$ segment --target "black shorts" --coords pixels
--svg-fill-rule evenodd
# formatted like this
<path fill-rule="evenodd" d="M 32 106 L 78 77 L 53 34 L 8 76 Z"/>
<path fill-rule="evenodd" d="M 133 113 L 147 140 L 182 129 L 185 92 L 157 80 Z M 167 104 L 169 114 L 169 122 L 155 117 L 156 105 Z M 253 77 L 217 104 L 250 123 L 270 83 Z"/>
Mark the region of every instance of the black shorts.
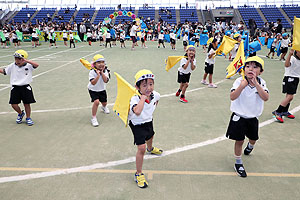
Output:
<path fill-rule="evenodd" d="M 111 38 L 106 38 L 106 43 L 110 43 L 111 42 Z"/>
<path fill-rule="evenodd" d="M 144 123 L 145 124 L 137 125 L 133 125 L 131 121 L 129 121 L 129 125 L 133 133 L 134 137 L 134 144 L 139 145 L 145 144 L 145 142 L 152 138 L 155 133 L 153 129 L 153 121 Z"/>
<path fill-rule="evenodd" d="M 199 41 L 199 39 L 197 38 L 195 38 L 195 43 L 198 43 Z"/>
<path fill-rule="evenodd" d="M 143 38 L 141 38 L 141 42 L 144 43 L 145 41 L 145 39 Z"/>
<path fill-rule="evenodd" d="M 18 43 L 18 39 L 13 39 L 13 43 Z"/>
<path fill-rule="evenodd" d="M 87 37 L 87 41 L 92 41 L 92 37 Z"/>
<path fill-rule="evenodd" d="M 136 43 L 137 41 L 136 37 L 134 36 L 130 36 L 132 40 L 133 43 Z"/>
<path fill-rule="evenodd" d="M 56 40 L 54 40 L 50 39 L 50 42 L 51 44 L 55 43 Z"/>
<path fill-rule="evenodd" d="M 107 102 L 107 95 L 106 90 L 100 91 L 96 91 L 88 90 L 91 98 L 91 102 L 93 102 L 98 99 L 99 99 L 100 102 Z"/>
<path fill-rule="evenodd" d="M 39 41 L 39 39 L 35 37 L 32 37 L 32 41 L 35 41 L 33 42 L 38 41 Z"/>
<path fill-rule="evenodd" d="M 163 39 L 159 39 L 158 43 L 161 44 L 165 43 L 164 42 L 164 40 Z"/>
<path fill-rule="evenodd" d="M 67 38 L 63 38 L 63 39 L 65 42 L 69 40 Z"/>
<path fill-rule="evenodd" d="M 187 46 L 188 45 L 187 41 L 183 41 L 183 46 Z"/>
<path fill-rule="evenodd" d="M 74 43 L 74 39 L 70 39 L 70 43 Z"/>
<path fill-rule="evenodd" d="M 30 85 L 18 86 L 13 85 L 11 91 L 10 97 L 9 104 L 17 104 L 21 103 L 21 101 L 25 104 L 29 104 L 34 103 L 36 102 L 33 95 L 32 87 Z"/>
<path fill-rule="evenodd" d="M 10 40 L 7 36 L 6 38 L 6 42 L 9 42 Z"/>
<path fill-rule="evenodd" d="M 124 43 L 124 39 L 120 39 L 120 43 Z"/>
<path fill-rule="evenodd" d="M 188 83 L 189 82 L 191 73 L 185 74 L 178 71 L 178 78 L 177 82 L 180 83 Z"/>
<path fill-rule="evenodd" d="M 259 123 L 257 118 L 252 118 L 246 119 L 239 116 L 234 113 L 232 113 L 231 117 L 226 134 L 226 137 L 233 140 L 240 141 L 244 140 L 246 135 L 250 140 L 257 140 L 259 139 L 258 135 Z"/>
<path fill-rule="evenodd" d="M 277 48 L 272 46 L 270 50 L 270 52 L 275 52 L 275 48 Z"/>
<path fill-rule="evenodd" d="M 205 70 L 204 68 L 205 73 L 209 74 L 213 74 L 214 64 L 210 64 L 206 62 L 205 63 Z"/>
<path fill-rule="evenodd" d="M 176 40 L 174 39 L 170 39 L 171 43 L 172 44 L 176 44 Z"/>
<path fill-rule="evenodd" d="M 288 47 L 284 47 L 280 48 L 281 53 L 287 53 L 288 49 Z"/>
<path fill-rule="evenodd" d="M 101 35 L 99 39 L 101 40 L 99 41 L 103 41 L 103 37 Z"/>
<path fill-rule="evenodd" d="M 300 78 L 296 77 L 285 76 L 283 80 L 282 86 L 283 85 L 282 89 L 282 93 L 291 94 L 296 94 L 297 88 L 299 83 L 299 79 Z"/>

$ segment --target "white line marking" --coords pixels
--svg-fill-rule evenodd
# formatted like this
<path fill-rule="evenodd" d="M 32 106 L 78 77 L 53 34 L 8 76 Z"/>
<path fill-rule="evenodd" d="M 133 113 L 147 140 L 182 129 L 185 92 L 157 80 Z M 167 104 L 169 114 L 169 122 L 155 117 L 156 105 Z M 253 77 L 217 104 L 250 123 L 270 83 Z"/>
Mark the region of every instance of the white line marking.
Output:
<path fill-rule="evenodd" d="M 0 183 L 14 182 L 17 181 L 28 180 L 53 176 L 62 175 L 87 171 L 91 170 L 117 166 L 130 163 L 135 162 L 135 157 L 130 157 L 125 159 L 121 160 L 112 161 L 104 163 L 98 163 L 86 166 L 65 169 L 52 171 L 48 172 L 32 173 L 32 174 L 13 176 L 0 178 Z M 162 157 L 194 149 L 223 141 L 227 139 L 225 136 L 221 136 L 216 138 L 202 142 L 181 147 L 166 151 L 160 156 L 150 155 L 146 155 L 145 154 L 144 159 L 150 159 Z M 268 120 L 259 124 L 260 128 L 261 128 L 270 124 L 274 122 L 275 120 L 271 119 L 273 120 Z M 300 106 L 297 107 L 290 111 L 294 113 L 298 112 L 300 110 Z"/>

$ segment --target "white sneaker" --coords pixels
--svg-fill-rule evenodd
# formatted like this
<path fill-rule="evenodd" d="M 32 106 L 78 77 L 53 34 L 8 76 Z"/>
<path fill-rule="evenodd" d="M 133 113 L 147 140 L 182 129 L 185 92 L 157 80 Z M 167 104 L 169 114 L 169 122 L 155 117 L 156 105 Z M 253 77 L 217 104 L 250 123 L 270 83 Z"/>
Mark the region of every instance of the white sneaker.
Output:
<path fill-rule="evenodd" d="M 207 80 L 202 80 L 201 83 L 205 85 L 209 85 L 208 84 L 206 81 Z"/>
<path fill-rule="evenodd" d="M 217 88 L 217 85 L 216 85 L 212 83 L 213 84 L 209 84 L 208 87 L 211 88 Z"/>
<path fill-rule="evenodd" d="M 96 127 L 100 125 L 99 124 L 97 120 L 97 118 L 92 118 L 91 120 L 92 126 Z"/>
<path fill-rule="evenodd" d="M 107 105 L 106 107 L 101 106 L 102 111 L 106 114 L 109 114 L 110 112 L 108 108 L 107 109 Z"/>

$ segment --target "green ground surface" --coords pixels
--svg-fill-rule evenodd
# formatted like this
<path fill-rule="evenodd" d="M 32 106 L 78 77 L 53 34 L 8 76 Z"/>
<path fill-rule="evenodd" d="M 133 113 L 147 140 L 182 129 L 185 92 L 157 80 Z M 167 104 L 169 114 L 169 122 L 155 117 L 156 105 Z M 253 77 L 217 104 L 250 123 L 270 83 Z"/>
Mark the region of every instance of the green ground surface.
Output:
<path fill-rule="evenodd" d="M 178 88 L 176 66 L 167 73 L 164 68 L 164 60 L 170 55 L 183 55 L 182 41 L 177 43 L 177 51 L 172 51 L 168 45 L 166 49 L 156 49 L 157 42 L 148 42 L 149 49 L 138 48 L 134 51 L 117 47 L 105 49 L 94 42 L 92 48 L 86 43 L 78 44 L 76 49 L 70 49 L 59 44 L 59 49 L 50 49 L 44 44 L 38 48 L 24 47 L 28 52 L 30 57 L 41 65 L 34 73 L 35 77 L 32 86 L 37 103 L 32 105 L 34 126 L 29 127 L 24 123 L 19 125 L 15 124 L 16 114 L 8 104 L 10 88 L 4 89 L 9 82 L 9 76 L 0 76 L 0 178 L 39 173 L 33 169 L 46 172 L 46 168 L 71 168 L 121 160 L 135 156 L 136 148 L 133 144 L 133 138 L 130 128 L 125 128 L 121 120 L 113 113 L 106 115 L 98 111 L 99 127 L 95 128 L 90 125 L 91 109 L 90 98 L 87 89 L 89 71 L 82 66 L 78 59 L 85 57 L 89 62 L 96 53 L 103 54 L 111 71 L 111 79 L 107 87 L 109 107 L 111 111 L 117 92 L 116 79 L 112 72 L 117 72 L 133 85 L 135 72 L 143 68 L 150 69 L 156 75 L 155 88 L 162 96 L 154 115 L 154 127 L 156 132 L 154 145 L 167 151 L 217 138 L 225 134 L 230 116 L 230 105 L 229 92 L 234 80 L 225 80 L 225 69 L 229 63 L 224 57 L 217 57 L 213 79 L 219 83 L 217 89 L 210 89 L 200 84 L 203 75 L 205 54 L 202 49 L 197 48 L 197 69 L 192 73 L 189 90 L 201 88 L 186 94 L 189 103 L 185 104 L 180 103 L 174 94 Z M 251 156 L 243 156 L 244 165 L 249 175 L 245 180 L 234 173 L 233 141 L 226 140 L 158 158 L 145 160 L 143 167 L 150 186 L 146 189 L 138 189 L 133 179 L 135 163 L 131 162 L 86 173 L 82 172 L 12 182 L 0 183 L 0 199 L 110 199 L 263 199 L 300 199 L 300 177 L 299 144 L 300 112 L 295 112 L 296 119 L 292 120 L 286 119 L 285 124 L 271 123 L 260 128 L 260 138 Z M 270 99 L 265 104 L 264 112 L 260 118 L 261 123 L 272 119 L 271 112 L 276 109 L 284 96 L 281 92 L 281 83 L 284 72 L 284 63 L 276 59 L 272 60 L 264 57 L 268 51 L 265 47 L 258 54 L 265 58 L 265 71 L 262 75 L 270 91 Z M 4 66 L 13 62 L 14 47 L 9 49 L 0 49 L 0 66 Z M 296 95 L 291 105 L 291 110 L 300 106 L 300 98 Z M 126 43 L 128 48 L 131 43 Z"/>

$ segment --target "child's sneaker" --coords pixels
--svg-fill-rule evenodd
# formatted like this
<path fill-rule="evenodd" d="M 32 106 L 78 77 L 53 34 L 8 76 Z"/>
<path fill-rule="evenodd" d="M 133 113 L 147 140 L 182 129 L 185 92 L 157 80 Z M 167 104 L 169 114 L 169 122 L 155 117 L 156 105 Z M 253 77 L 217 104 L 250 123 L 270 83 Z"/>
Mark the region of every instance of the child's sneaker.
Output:
<path fill-rule="evenodd" d="M 272 113 L 278 122 L 283 123 L 284 121 L 282 117 L 283 116 L 282 113 L 279 113 L 275 111 L 272 112 Z"/>
<path fill-rule="evenodd" d="M 217 88 L 217 85 L 216 85 L 212 83 L 213 84 L 209 84 L 208 87 L 209 88 Z"/>
<path fill-rule="evenodd" d="M 138 187 L 142 188 L 146 188 L 148 186 L 148 182 L 147 182 L 143 173 L 138 173 L 140 174 L 135 174 L 135 175 L 134 179 L 137 184 Z"/>
<path fill-rule="evenodd" d="M 185 99 L 185 97 L 180 97 L 180 101 L 184 103 L 188 103 L 188 100 Z"/>
<path fill-rule="evenodd" d="M 16 121 L 17 124 L 21 124 L 22 122 L 22 120 L 25 114 L 23 110 L 22 110 L 21 114 L 18 114 Z"/>
<path fill-rule="evenodd" d="M 207 81 L 205 80 L 203 80 L 202 79 L 201 84 L 206 85 L 208 85 Z"/>
<path fill-rule="evenodd" d="M 101 106 L 102 111 L 106 114 L 109 114 L 110 112 L 108 108 L 107 109 L 107 105 L 106 107 Z"/>
<path fill-rule="evenodd" d="M 162 151 L 161 149 L 154 147 L 153 146 L 150 152 L 147 148 L 147 153 L 151 154 L 160 155 L 163 153 L 163 149 Z"/>
<path fill-rule="evenodd" d="M 244 150 L 244 154 L 247 155 L 248 155 L 252 152 L 253 148 L 251 150 L 248 146 L 249 144 L 249 142 Z"/>
<path fill-rule="evenodd" d="M 243 166 L 243 164 L 236 164 L 235 163 L 234 168 L 236 172 L 239 176 L 244 178 L 247 177 L 247 174 Z"/>
<path fill-rule="evenodd" d="M 266 56 L 267 58 L 271 58 L 267 55 Z"/>
<path fill-rule="evenodd" d="M 283 112 L 282 115 L 287 117 L 291 119 L 294 119 L 296 117 L 294 115 L 289 112 Z"/>
<path fill-rule="evenodd" d="M 97 120 L 97 118 L 92 118 L 91 120 L 92 126 L 96 127 L 100 125 L 99 124 Z"/>
<path fill-rule="evenodd" d="M 30 126 L 34 125 L 34 123 L 31 118 L 26 118 L 26 123 L 29 127 Z"/>
<path fill-rule="evenodd" d="M 180 93 L 178 90 L 176 93 L 176 97 L 177 97 L 181 94 Z"/>

